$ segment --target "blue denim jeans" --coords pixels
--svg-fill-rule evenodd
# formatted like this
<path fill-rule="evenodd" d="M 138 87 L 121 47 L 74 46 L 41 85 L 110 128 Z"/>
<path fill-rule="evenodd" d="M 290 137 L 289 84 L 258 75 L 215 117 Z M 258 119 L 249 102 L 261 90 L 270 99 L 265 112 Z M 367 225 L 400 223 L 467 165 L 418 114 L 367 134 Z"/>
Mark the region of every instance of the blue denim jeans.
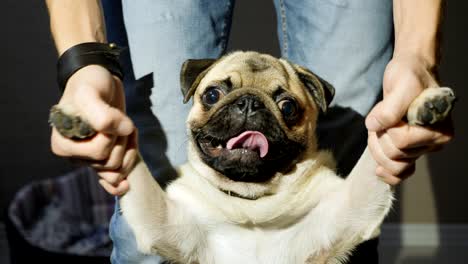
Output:
<path fill-rule="evenodd" d="M 182 1 L 166 0 L 122 0 L 121 5 L 109 0 L 104 2 L 109 38 L 124 46 L 128 40 L 129 54 L 125 53 L 122 58 L 127 74 L 125 81 L 127 100 L 127 110 L 139 130 L 140 151 L 157 181 L 164 185 L 175 173 L 171 166 L 185 162 L 187 137 L 185 123 L 190 104 L 184 105 L 179 83 L 179 73 L 182 62 L 189 58 L 217 58 L 225 52 L 228 40 L 233 8 L 235 0 L 186 0 Z M 391 1 L 359 0 L 274 0 L 278 21 L 277 25 L 282 57 L 312 70 L 335 86 L 337 93 L 332 104 L 334 108 L 329 115 L 320 118 L 318 133 L 322 147 L 333 149 L 341 174 L 346 175 L 359 157 L 365 145 L 367 135 L 362 119 L 375 103 L 381 91 L 383 72 L 393 52 L 393 26 Z M 137 251 L 134 236 L 120 213 L 117 205 L 110 227 L 114 248 L 111 258 L 112 263 L 159 263 L 162 259 L 157 256 L 145 256 Z M 117 19 L 112 15 L 120 12 L 115 6 L 122 7 L 124 27 L 121 18 Z M 126 29 L 127 35 L 118 35 Z M 367 263 L 362 260 L 354 263 Z M 368 259 L 369 263 L 377 263 Z"/>

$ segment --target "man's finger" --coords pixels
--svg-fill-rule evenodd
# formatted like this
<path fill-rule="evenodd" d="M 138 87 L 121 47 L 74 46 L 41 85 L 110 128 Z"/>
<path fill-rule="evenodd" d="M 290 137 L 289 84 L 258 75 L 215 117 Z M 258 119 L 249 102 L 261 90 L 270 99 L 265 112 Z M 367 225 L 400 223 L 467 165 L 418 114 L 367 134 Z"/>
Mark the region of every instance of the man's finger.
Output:
<path fill-rule="evenodd" d="M 381 147 L 384 153 L 388 158 L 392 160 L 409 159 L 414 159 L 420 157 L 420 156 L 433 150 L 435 146 L 426 146 L 411 148 L 399 149 L 395 144 L 392 139 L 388 134 L 389 133 L 378 133 L 378 140 Z"/>
<path fill-rule="evenodd" d="M 377 136 L 374 132 L 369 133 L 368 143 L 369 149 L 373 157 L 377 164 L 384 168 L 388 171 L 393 175 L 399 175 L 408 168 L 409 165 L 411 164 L 416 160 L 412 159 L 393 160 L 386 156 L 379 143 Z"/>
<path fill-rule="evenodd" d="M 384 95 L 383 100 L 374 107 L 368 115 L 366 119 L 366 126 L 369 131 L 381 131 L 398 123 L 405 116 L 410 105 L 413 101 L 421 92 L 425 88 L 416 74 L 405 72 L 401 72 L 395 67 L 391 67 L 386 69 L 383 83 L 384 87 Z"/>
<path fill-rule="evenodd" d="M 369 131 L 381 131 L 393 126 L 402 120 L 406 113 L 409 106 L 415 97 L 410 96 L 406 93 L 402 93 L 399 88 L 399 90 L 394 91 L 385 97 L 383 101 L 379 102 L 371 111 L 368 115 L 365 122 L 366 126 Z"/>
<path fill-rule="evenodd" d="M 402 121 L 395 126 L 386 130 L 386 132 L 390 137 L 393 143 L 397 148 L 402 149 L 419 148 L 417 147 L 433 146 L 445 144 L 449 142 L 452 138 L 452 134 L 445 131 L 434 130 L 430 127 L 412 126 L 407 124 Z"/>
<path fill-rule="evenodd" d="M 136 133 L 133 133 L 127 138 L 126 145 L 123 155 L 120 168 L 116 170 L 105 170 L 107 169 L 99 170 L 98 168 L 98 173 L 101 178 L 111 185 L 116 186 L 123 180 L 125 179 L 133 168 L 138 158 L 138 153 L 136 147 Z"/>
<path fill-rule="evenodd" d="M 388 171 L 384 168 L 380 166 L 377 167 L 376 171 L 376 175 L 380 177 L 383 181 L 390 185 L 394 186 L 400 183 L 404 180 L 410 177 L 415 172 L 415 168 L 416 168 L 415 164 L 411 164 L 405 171 L 398 175 L 394 175 L 390 172 Z"/>
<path fill-rule="evenodd" d="M 98 171 L 98 175 L 108 183 L 113 186 L 116 187 L 124 178 L 121 171 Z"/>
<path fill-rule="evenodd" d="M 129 189 L 130 188 L 128 182 L 125 180 L 121 181 L 117 186 L 113 186 L 102 179 L 101 180 L 100 178 L 99 183 L 109 194 L 116 196 L 120 196 L 126 193 Z"/>
<path fill-rule="evenodd" d="M 114 145 L 116 140 L 115 136 L 108 135 L 100 133 L 89 139 L 76 141 L 62 136 L 54 127 L 53 129 L 51 139 L 51 143 L 52 151 L 56 154 L 63 157 L 67 157 L 74 158 L 92 160 L 104 160 L 108 158 L 111 151 Z"/>
<path fill-rule="evenodd" d="M 125 153 L 127 142 L 128 137 L 118 137 L 118 138 L 107 159 L 102 161 L 95 162 L 91 162 L 90 165 L 92 167 L 99 170 L 118 170 L 122 165 L 123 160 Z"/>

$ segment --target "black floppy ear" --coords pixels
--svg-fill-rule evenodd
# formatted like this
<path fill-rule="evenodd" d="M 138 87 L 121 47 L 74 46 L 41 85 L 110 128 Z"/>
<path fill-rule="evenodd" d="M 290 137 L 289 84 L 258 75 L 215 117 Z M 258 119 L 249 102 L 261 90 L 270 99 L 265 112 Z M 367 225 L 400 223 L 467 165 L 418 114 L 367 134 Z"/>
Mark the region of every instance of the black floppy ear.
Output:
<path fill-rule="evenodd" d="M 333 99 L 335 93 L 335 89 L 332 85 L 315 74 L 309 70 L 301 66 L 293 64 L 293 68 L 295 69 L 296 73 L 314 99 L 318 106 L 320 107 L 321 111 L 325 113 L 327 110 L 329 105 Z"/>
<path fill-rule="evenodd" d="M 216 60 L 214 59 L 189 59 L 184 62 L 182 66 L 180 76 L 181 86 L 181 90 L 184 97 L 184 103 L 187 103 L 193 95 L 202 78 L 204 77 L 210 68 Z"/>

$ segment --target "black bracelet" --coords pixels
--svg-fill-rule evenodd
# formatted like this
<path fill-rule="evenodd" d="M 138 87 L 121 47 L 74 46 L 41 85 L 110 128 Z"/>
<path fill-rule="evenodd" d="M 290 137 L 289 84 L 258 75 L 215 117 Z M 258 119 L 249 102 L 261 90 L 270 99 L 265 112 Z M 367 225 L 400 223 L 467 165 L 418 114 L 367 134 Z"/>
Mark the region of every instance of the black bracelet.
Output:
<path fill-rule="evenodd" d="M 105 43 L 90 42 L 86 43 L 81 43 L 70 48 L 63 53 L 58 60 L 57 65 L 57 79 L 59 87 L 63 93 L 67 82 L 67 81 L 75 72 L 84 67 L 90 65 L 98 65 L 102 66 L 121 79 L 123 79 L 123 71 L 119 61 L 119 56 L 122 50 L 116 45 L 112 43 L 108 44 Z"/>

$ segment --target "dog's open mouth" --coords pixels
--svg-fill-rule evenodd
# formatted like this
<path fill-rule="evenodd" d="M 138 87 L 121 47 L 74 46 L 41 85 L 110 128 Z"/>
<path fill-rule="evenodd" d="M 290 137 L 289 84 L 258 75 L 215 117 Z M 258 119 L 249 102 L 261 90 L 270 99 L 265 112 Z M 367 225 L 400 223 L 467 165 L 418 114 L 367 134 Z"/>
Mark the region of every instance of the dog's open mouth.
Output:
<path fill-rule="evenodd" d="M 260 110 L 253 115 L 239 114 L 236 104 L 229 104 L 211 117 L 209 121 L 202 126 L 193 126 L 191 132 L 201 159 L 206 164 L 231 180 L 246 182 L 264 182 L 269 180 L 278 172 L 284 172 L 290 169 L 298 155 L 306 148 L 299 142 L 289 139 L 274 115 L 266 109 Z"/>
<path fill-rule="evenodd" d="M 198 141 L 201 150 L 206 154 L 212 157 L 226 156 L 228 155 L 232 158 L 246 159 L 253 158 L 264 158 L 268 154 L 269 146 L 268 140 L 264 134 L 258 131 L 245 131 L 236 136 L 222 140 L 209 136 L 203 138 Z"/>

